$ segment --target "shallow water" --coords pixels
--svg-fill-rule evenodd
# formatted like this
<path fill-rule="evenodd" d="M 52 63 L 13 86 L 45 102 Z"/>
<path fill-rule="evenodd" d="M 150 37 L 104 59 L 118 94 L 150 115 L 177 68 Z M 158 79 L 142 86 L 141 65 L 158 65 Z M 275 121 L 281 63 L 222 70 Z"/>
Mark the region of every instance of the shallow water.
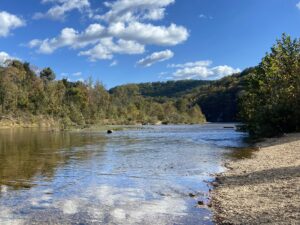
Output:
<path fill-rule="evenodd" d="M 53 132 L 45 130 L 16 129 L 0 130 L 0 224 L 213 224 L 210 211 L 206 208 L 196 207 L 199 200 L 208 201 L 208 182 L 212 179 L 211 174 L 222 171 L 221 163 L 232 147 L 242 147 L 244 134 L 236 132 L 232 129 L 224 129 L 222 124 L 209 124 L 200 126 L 147 126 L 142 129 L 136 129 L 119 131 L 109 135 L 102 132 Z M 189 193 L 195 194 L 194 198 L 189 197 Z"/>

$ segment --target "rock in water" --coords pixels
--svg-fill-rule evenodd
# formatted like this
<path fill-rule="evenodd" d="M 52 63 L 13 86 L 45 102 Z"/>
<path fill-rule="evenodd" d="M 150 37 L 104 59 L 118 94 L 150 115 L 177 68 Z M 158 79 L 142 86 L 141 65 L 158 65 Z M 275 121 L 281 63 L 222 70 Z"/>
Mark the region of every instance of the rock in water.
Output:
<path fill-rule="evenodd" d="M 189 197 L 194 198 L 196 195 L 192 193 L 189 193 Z"/>
<path fill-rule="evenodd" d="M 111 130 L 107 130 L 107 134 L 112 134 L 114 132 Z"/>
<path fill-rule="evenodd" d="M 201 206 L 205 205 L 204 204 L 204 202 L 202 201 L 198 201 L 198 205 Z"/>

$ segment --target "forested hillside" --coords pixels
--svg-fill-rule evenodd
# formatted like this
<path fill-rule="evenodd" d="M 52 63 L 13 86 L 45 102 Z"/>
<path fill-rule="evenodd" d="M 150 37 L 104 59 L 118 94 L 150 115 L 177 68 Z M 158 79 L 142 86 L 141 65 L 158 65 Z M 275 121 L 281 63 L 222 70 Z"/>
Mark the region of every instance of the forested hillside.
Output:
<path fill-rule="evenodd" d="M 176 81 L 160 82 L 148 83 L 134 84 L 119 86 L 112 89 L 109 91 L 112 93 L 121 88 L 125 88 L 125 89 L 134 87 L 141 95 L 147 98 L 155 99 L 155 101 L 164 101 L 169 100 L 177 102 L 186 102 L 183 104 L 199 105 L 199 106 L 209 122 L 235 122 L 239 120 L 238 115 L 238 97 L 241 90 L 243 90 L 245 82 L 245 79 L 255 68 L 249 68 L 240 73 L 225 77 L 216 81 L 187 80 L 181 81 Z"/>
<path fill-rule="evenodd" d="M 144 83 L 136 84 L 137 88 L 138 89 L 140 94 L 146 97 L 160 97 L 177 98 L 181 97 L 193 89 L 197 87 L 205 85 L 211 83 L 211 81 L 193 80 L 181 80 L 179 81 L 175 81 Z M 117 87 L 111 89 L 110 92 L 113 93 L 121 86 L 117 86 Z M 122 87 L 129 87 L 135 84 L 131 84 L 129 85 L 122 85 Z"/>
<path fill-rule="evenodd" d="M 245 87 L 245 80 L 254 69 L 255 68 L 247 68 L 243 72 L 222 78 L 222 79 L 215 81 L 208 85 L 199 88 L 195 90 L 190 94 L 186 95 L 195 100 L 195 102 L 200 106 L 208 121 L 213 122 L 235 122 L 240 121 L 239 112 L 239 97 L 241 92 Z"/>
<path fill-rule="evenodd" d="M 101 83 L 89 81 L 87 82 L 71 82 L 65 79 L 61 80 L 55 80 L 55 73 L 49 68 L 44 69 L 38 75 L 32 70 L 29 63 L 23 63 L 15 60 L 9 62 L 4 66 L 0 67 L 0 110 L 1 120 L 9 119 L 18 123 L 22 123 L 22 120 L 30 121 L 41 120 L 41 115 L 45 118 L 52 118 L 64 127 L 79 125 L 84 126 L 94 124 L 136 124 L 149 123 L 153 124 L 158 123 L 203 123 L 205 119 L 198 105 L 194 105 L 187 102 L 184 104 L 180 104 L 176 101 L 171 99 L 167 100 L 159 101 L 149 98 L 144 98 L 134 86 L 121 87 L 110 94 Z"/>

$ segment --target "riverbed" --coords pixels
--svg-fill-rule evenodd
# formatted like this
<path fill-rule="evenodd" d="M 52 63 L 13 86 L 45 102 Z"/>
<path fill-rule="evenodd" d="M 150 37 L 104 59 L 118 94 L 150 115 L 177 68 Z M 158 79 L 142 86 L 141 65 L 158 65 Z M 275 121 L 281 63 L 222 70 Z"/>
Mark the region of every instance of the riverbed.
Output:
<path fill-rule="evenodd" d="M 50 130 L 28 129 L 0 129 L 0 224 L 208 224 L 213 224 L 211 209 L 198 205 L 198 201 L 209 202 L 209 183 L 213 178 L 213 174 L 222 172 L 224 160 L 233 149 L 245 146 L 243 139 L 246 135 L 232 129 L 224 128 L 224 124 L 207 124 L 203 125 L 179 126 L 145 126 L 117 131 L 110 135 L 102 131 L 58 132 Z"/>

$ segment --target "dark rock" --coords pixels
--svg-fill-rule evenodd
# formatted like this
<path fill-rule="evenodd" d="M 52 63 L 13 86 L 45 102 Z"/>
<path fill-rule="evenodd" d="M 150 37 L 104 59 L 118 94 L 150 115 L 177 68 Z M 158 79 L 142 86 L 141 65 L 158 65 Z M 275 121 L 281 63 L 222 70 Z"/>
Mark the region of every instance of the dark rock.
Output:
<path fill-rule="evenodd" d="M 218 187 L 219 185 L 219 183 L 217 182 L 213 182 L 210 184 L 214 187 Z"/>
<path fill-rule="evenodd" d="M 107 130 L 107 134 L 112 134 L 114 132 L 111 130 Z"/>
<path fill-rule="evenodd" d="M 218 184 L 222 184 L 222 181 L 220 177 L 216 177 L 215 180 Z"/>
<path fill-rule="evenodd" d="M 189 197 L 194 198 L 196 195 L 192 193 L 189 193 Z"/>
<path fill-rule="evenodd" d="M 202 205 L 204 205 L 204 202 L 202 201 L 198 201 L 198 205 L 204 206 Z"/>

